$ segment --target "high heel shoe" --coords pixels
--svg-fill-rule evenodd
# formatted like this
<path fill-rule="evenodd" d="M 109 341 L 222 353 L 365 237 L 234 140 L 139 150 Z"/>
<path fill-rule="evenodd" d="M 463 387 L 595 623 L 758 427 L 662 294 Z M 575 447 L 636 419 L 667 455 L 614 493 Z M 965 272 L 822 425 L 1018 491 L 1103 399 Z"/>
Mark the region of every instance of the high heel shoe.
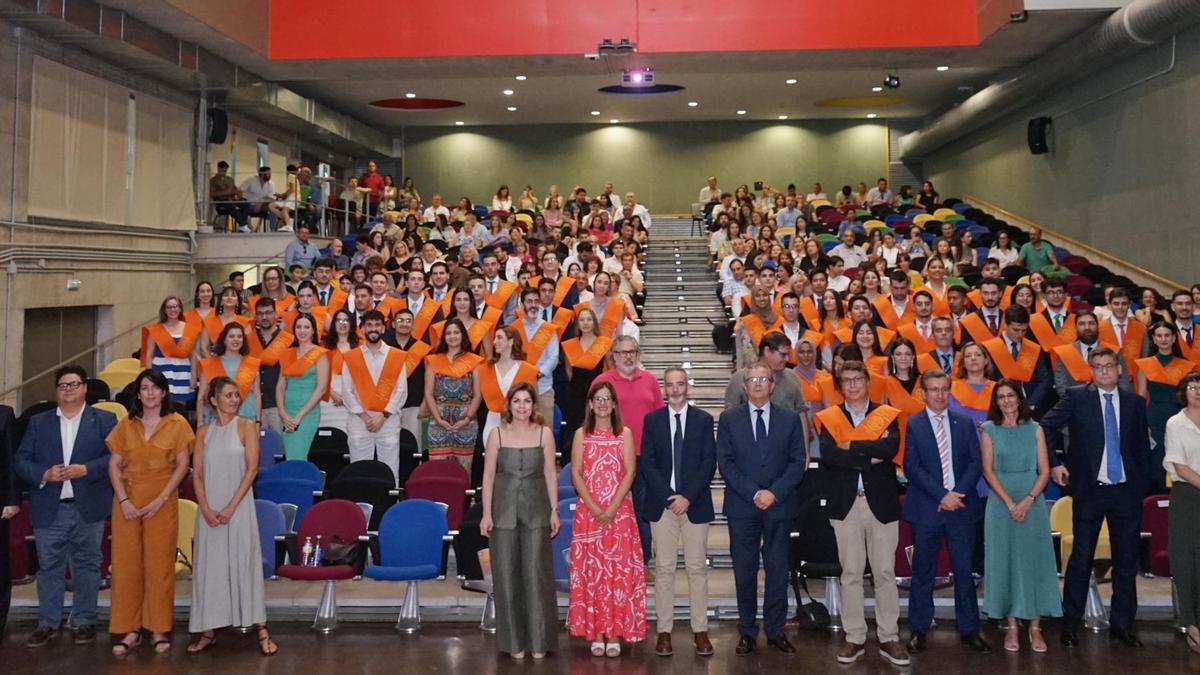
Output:
<path fill-rule="evenodd" d="M 1029 629 L 1029 638 L 1031 643 L 1032 649 L 1035 653 L 1045 653 L 1047 650 L 1047 646 L 1042 636 L 1042 632 L 1040 627 L 1031 627 Z"/>

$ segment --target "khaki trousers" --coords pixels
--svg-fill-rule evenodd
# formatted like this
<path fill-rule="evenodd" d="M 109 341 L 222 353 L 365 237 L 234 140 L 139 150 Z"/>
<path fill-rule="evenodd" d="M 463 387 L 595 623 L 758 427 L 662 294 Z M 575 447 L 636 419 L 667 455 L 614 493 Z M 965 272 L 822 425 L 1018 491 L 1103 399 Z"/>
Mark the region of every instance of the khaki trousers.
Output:
<path fill-rule="evenodd" d="M 537 398 L 536 407 L 537 411 L 542 414 L 545 426 L 553 428 L 553 410 L 555 403 L 555 392 L 553 386 L 545 392 L 539 393 Z M 562 442 L 568 446 L 565 450 L 559 447 L 558 451 L 564 453 L 564 462 L 569 461 L 571 449 L 569 445 L 572 439 L 564 439 Z"/>
<path fill-rule="evenodd" d="M 675 579 L 677 553 L 682 540 L 688 584 L 691 629 L 694 633 L 707 631 L 708 583 L 707 571 L 705 565 L 709 523 L 696 524 L 689 521 L 687 515 L 678 516 L 665 508 L 659 520 L 650 524 L 655 552 L 655 604 L 657 615 L 657 631 L 661 633 L 672 633 L 674 619 Z"/>
<path fill-rule="evenodd" d="M 829 520 L 836 534 L 839 557 L 843 571 L 841 577 L 842 605 L 842 619 L 847 642 L 860 645 L 865 643 L 867 635 L 865 613 L 863 576 L 866 564 L 869 560 L 873 574 L 875 597 L 876 634 L 880 643 L 898 640 L 899 602 L 894 567 L 899 532 L 898 521 L 885 524 L 876 520 L 870 509 L 865 496 L 859 496 L 844 520 Z"/>

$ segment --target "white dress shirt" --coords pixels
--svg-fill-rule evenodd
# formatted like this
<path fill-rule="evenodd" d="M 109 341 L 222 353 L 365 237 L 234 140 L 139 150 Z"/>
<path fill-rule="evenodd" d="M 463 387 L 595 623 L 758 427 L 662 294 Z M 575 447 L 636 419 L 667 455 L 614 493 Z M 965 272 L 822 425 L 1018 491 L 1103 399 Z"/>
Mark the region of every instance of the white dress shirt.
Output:
<path fill-rule="evenodd" d="M 750 414 L 750 423 L 756 443 L 758 441 L 756 428 L 758 416 L 756 412 L 760 409 L 752 403 L 748 403 Z M 771 409 L 771 405 L 769 401 L 761 407 L 763 412 L 762 417 L 769 436 Z"/>
<path fill-rule="evenodd" d="M 939 414 L 926 407 L 926 412 L 935 435 L 935 440 L 939 422 L 938 418 L 941 417 L 941 422 L 945 431 L 950 449 L 950 464 L 951 470 L 949 476 L 943 476 L 943 486 L 948 490 L 952 490 L 955 485 L 955 477 L 953 455 L 953 444 L 951 434 L 951 428 L 949 416 L 949 408 L 945 409 Z M 939 461 L 940 459 L 940 447 L 939 449 Z"/>
<path fill-rule="evenodd" d="M 668 405 L 668 412 L 670 437 L 673 443 L 677 426 L 680 428 L 680 436 L 686 443 L 686 430 L 688 407 L 686 401 L 681 410 L 677 410 Z M 678 467 L 674 465 L 675 449 L 672 444 L 672 469 L 670 477 L 670 484 L 673 490 L 678 490 L 676 479 Z M 675 422 L 677 414 L 679 417 L 679 423 Z"/>
<path fill-rule="evenodd" d="M 1174 464 L 1181 464 L 1185 465 L 1194 471 L 1200 472 L 1200 428 L 1188 417 L 1183 410 L 1168 419 L 1165 429 L 1165 455 L 1162 465 L 1175 482 L 1182 480 L 1176 471 Z"/>
<path fill-rule="evenodd" d="M 362 353 L 372 381 L 377 383 L 389 353 L 393 348 L 381 342 L 379 351 L 373 351 L 366 344 L 358 348 Z M 355 415 L 363 414 L 364 410 L 347 363 L 343 367 L 343 401 L 348 413 Z M 402 367 L 385 408 L 385 412 L 393 416 L 399 413 L 407 397 L 407 367 Z"/>
<path fill-rule="evenodd" d="M 70 465 L 74 447 L 83 413 L 82 407 L 73 417 L 68 417 L 63 414 L 63 410 L 59 407 L 55 410 L 59 418 L 60 432 L 62 443 L 63 465 Z M 67 480 L 62 483 L 60 500 L 70 499 L 74 497 L 72 481 Z"/>
<path fill-rule="evenodd" d="M 1129 322 L 1132 317 L 1127 314 L 1124 320 L 1118 319 L 1115 315 L 1111 315 L 1108 320 L 1113 330 L 1119 346 L 1124 348 L 1125 333 L 1129 328 Z"/>
<path fill-rule="evenodd" d="M 1100 412 L 1099 420 L 1103 431 L 1105 420 L 1105 394 L 1113 394 L 1113 403 L 1114 415 L 1119 436 L 1120 426 L 1120 409 L 1121 405 L 1119 391 L 1114 387 L 1111 391 L 1106 391 L 1098 387 Z M 1099 482 L 1106 484 L 1111 484 L 1108 475 L 1108 456 L 1107 447 L 1102 448 L 1100 467 L 1097 478 Z M 1121 476 L 1124 482 L 1129 477 L 1122 464 Z"/>

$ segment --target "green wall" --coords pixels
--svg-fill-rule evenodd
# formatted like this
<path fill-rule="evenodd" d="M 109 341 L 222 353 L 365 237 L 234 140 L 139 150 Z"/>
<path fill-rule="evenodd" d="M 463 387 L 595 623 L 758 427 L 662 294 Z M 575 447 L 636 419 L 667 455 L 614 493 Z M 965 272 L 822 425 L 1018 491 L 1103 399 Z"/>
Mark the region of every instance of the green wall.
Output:
<path fill-rule="evenodd" d="M 739 184 L 765 180 L 780 189 L 793 182 L 806 192 L 813 181 L 820 181 L 829 193 L 846 183 L 868 182 L 887 174 L 887 138 L 885 122 L 858 120 L 802 120 L 791 122 L 729 122 L 471 127 L 459 129 L 411 127 L 405 129 L 405 168 L 427 200 L 436 189 L 448 203 L 464 195 L 487 204 L 500 183 L 507 183 L 516 196 L 525 184 L 534 185 L 536 195 L 544 199 L 549 184 L 556 184 L 564 195 L 578 182 L 595 195 L 605 181 L 613 181 L 618 194 L 632 190 L 655 213 L 687 213 L 708 175 L 717 174 L 722 187 L 731 191 Z"/>
<path fill-rule="evenodd" d="M 959 195 L 966 192 L 1172 280 L 1185 284 L 1200 280 L 1200 245 L 1193 214 L 1200 197 L 1200 45 L 1200 28 L 1192 28 L 1178 35 L 1175 67 L 1172 72 L 1129 86 L 1170 66 L 1171 41 L 1149 49 L 1127 61 L 1049 96 L 1012 116 L 951 144 L 925 159 L 924 169 L 943 195 Z M 1050 154 L 1030 154 L 1025 137 L 1027 119 L 1041 115 L 1054 117 Z"/>

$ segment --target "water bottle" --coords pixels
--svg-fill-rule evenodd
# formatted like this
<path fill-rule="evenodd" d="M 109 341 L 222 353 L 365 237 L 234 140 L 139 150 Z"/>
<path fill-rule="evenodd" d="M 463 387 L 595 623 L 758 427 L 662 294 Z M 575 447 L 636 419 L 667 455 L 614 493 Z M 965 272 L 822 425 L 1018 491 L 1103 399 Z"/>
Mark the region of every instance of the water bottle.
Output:
<path fill-rule="evenodd" d="M 302 559 L 301 566 L 310 566 L 313 553 L 313 546 L 311 537 L 306 537 L 305 541 L 302 548 Z"/>
<path fill-rule="evenodd" d="M 312 566 L 320 566 L 323 553 L 323 548 L 321 544 L 322 535 L 317 535 L 315 547 L 313 551 L 313 555 Z"/>

